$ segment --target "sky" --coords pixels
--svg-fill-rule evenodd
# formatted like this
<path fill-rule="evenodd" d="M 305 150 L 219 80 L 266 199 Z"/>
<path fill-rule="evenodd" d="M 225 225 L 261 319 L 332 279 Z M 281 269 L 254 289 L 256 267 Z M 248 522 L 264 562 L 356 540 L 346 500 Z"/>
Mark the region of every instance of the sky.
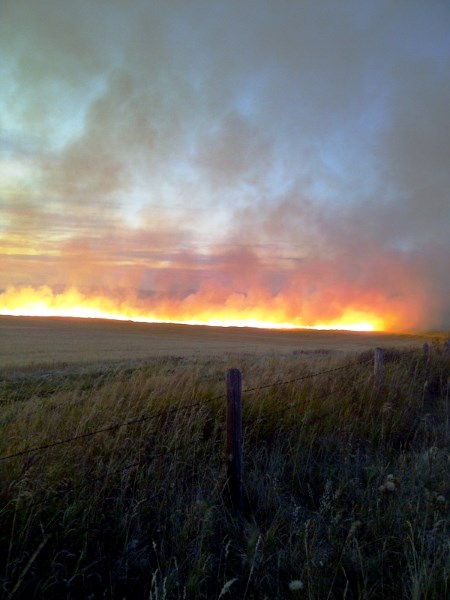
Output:
<path fill-rule="evenodd" d="M 446 0 L 276 0 L 179 1 L 119 0 L 0 0 L 0 314 L 48 314 L 245 325 L 335 327 L 400 331 L 450 328 L 450 3 Z"/>

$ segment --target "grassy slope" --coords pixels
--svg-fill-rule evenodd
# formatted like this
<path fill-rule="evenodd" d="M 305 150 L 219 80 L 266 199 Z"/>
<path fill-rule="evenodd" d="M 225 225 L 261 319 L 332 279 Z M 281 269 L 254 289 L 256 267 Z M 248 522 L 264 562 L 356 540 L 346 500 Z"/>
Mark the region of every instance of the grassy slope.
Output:
<path fill-rule="evenodd" d="M 4 370 L 0 388 L 1 456 L 144 416 L 144 421 L 1 462 L 1 582 L 5 597 L 32 598 L 293 598 L 386 598 L 441 599 L 449 596 L 448 466 L 448 391 L 449 363 L 439 344 L 435 344 L 428 367 L 419 353 L 389 352 L 384 387 L 374 394 L 370 353 L 354 357 L 251 353 L 213 357 L 180 356 L 124 365 L 93 364 L 88 368 Z M 289 381 L 311 373 L 356 362 L 355 366 L 312 378 L 244 393 L 245 465 L 245 517 L 241 522 L 228 510 L 224 495 L 224 377 L 227 367 L 239 366 L 247 389 L 279 381 Z M 304 589 L 292 592 L 288 583 L 301 580 Z"/>

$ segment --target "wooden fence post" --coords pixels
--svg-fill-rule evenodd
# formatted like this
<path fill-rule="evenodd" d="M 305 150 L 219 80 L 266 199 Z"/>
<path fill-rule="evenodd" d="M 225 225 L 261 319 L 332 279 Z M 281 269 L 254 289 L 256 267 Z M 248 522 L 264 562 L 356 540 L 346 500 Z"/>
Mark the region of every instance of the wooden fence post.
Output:
<path fill-rule="evenodd" d="M 227 373 L 227 440 L 226 444 L 228 489 L 232 508 L 238 515 L 242 515 L 243 511 L 243 468 L 242 445 L 243 440 L 242 417 L 242 385 L 241 374 L 238 369 L 230 369 Z"/>
<path fill-rule="evenodd" d="M 377 347 L 374 354 L 374 371 L 375 385 L 378 391 L 382 385 L 384 381 L 384 349 Z"/>

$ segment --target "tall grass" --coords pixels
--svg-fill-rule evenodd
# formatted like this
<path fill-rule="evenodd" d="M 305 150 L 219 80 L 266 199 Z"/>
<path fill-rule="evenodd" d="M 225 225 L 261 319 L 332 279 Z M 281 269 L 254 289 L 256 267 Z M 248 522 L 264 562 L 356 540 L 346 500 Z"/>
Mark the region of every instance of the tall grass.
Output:
<path fill-rule="evenodd" d="M 104 367 L 4 373 L 0 388 L 0 457 L 143 417 L 142 421 L 0 462 L 1 552 L 0 575 L 4 598 L 149 598 L 154 600 L 192 598 L 251 598 L 365 599 L 386 598 L 441 599 L 450 596 L 449 566 L 450 552 L 448 510 L 450 496 L 448 476 L 449 361 L 437 345 L 427 365 L 419 354 L 389 351 L 384 386 L 375 392 L 369 353 L 351 359 L 247 356 L 207 360 L 169 359 L 143 364 Z M 233 365 L 242 369 L 244 384 L 244 440 L 245 518 L 237 518 L 227 506 L 224 446 L 225 400 L 225 370 Z M 301 376 L 353 363 L 350 368 L 301 380 Z M 245 393 L 245 389 L 262 387 L 277 381 L 286 382 Z"/>

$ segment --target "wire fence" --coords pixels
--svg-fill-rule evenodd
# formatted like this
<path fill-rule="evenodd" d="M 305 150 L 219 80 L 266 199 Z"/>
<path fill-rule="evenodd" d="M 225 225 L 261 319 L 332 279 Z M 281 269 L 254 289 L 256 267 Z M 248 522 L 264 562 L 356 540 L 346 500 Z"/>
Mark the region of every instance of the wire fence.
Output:
<path fill-rule="evenodd" d="M 145 415 L 87 432 L 37 446 L 28 448 L 11 454 L 0 456 L 0 462 L 22 456 L 42 451 L 100 434 L 117 430 L 124 427 L 138 425 L 142 423 L 181 412 L 193 409 L 226 398 L 226 394 L 221 394 L 211 398 L 186 405 L 169 408 L 164 409 L 156 413 Z M 273 382 L 259 386 L 243 389 L 246 394 L 253 393 L 275 387 L 289 385 L 320 376 L 357 367 L 373 362 L 372 358 L 357 362 L 354 361 L 342 366 L 317 372 L 307 374 L 287 380 L 277 380 Z"/>
<path fill-rule="evenodd" d="M 0 457 L 0 461 L 2 461 L 42 451 L 58 446 L 71 443 L 71 442 L 91 437 L 101 433 L 109 432 L 117 430 L 127 426 L 139 425 L 139 424 L 165 416 L 189 410 L 193 408 L 199 407 L 213 401 L 223 398 L 223 395 L 204 401 L 200 401 L 192 404 L 166 409 L 154 414 L 146 415 L 101 428 L 61 440 L 56 441 L 30 448 L 25 449 L 16 453 L 5 455 Z"/>
<path fill-rule="evenodd" d="M 227 394 L 222 394 L 180 406 L 170 407 L 150 414 L 146 414 L 117 423 L 62 439 L 50 441 L 44 444 L 26 448 L 13 453 L 0 456 L 0 462 L 43 452 L 59 446 L 66 445 L 104 433 L 113 432 L 129 426 L 137 426 L 146 422 L 162 418 L 166 418 L 179 413 L 206 406 L 218 401 L 227 399 Z M 151 454 L 146 454 L 144 458 L 116 469 L 108 470 L 99 476 L 90 478 L 79 484 L 69 486 L 40 500 L 33 502 L 21 507 L 17 505 L 18 500 L 12 500 L 14 507 L 5 506 L 2 510 L 1 514 L 32 509 L 73 493 L 74 491 L 82 489 L 121 473 L 141 468 L 149 462 L 168 455 L 173 454 L 185 446 L 171 448 L 167 448 L 163 451 Z M 243 392 L 247 395 L 272 388 L 280 387 L 295 384 L 334 373 L 360 368 L 374 363 L 374 357 L 370 356 L 361 360 L 352 361 L 344 365 L 316 372 L 304 374 L 298 377 L 270 382 L 259 386 L 244 388 Z M 279 416 L 300 406 L 302 402 L 287 402 L 286 404 L 271 411 L 271 418 Z M 397 357 L 416 355 L 421 360 L 429 357 L 429 349 L 424 346 L 423 355 L 419 354 L 419 349 L 415 348 L 397 352 Z M 321 401 L 338 394 L 342 392 L 342 386 L 314 396 L 316 401 Z M 375 360 L 374 378 L 381 377 L 384 372 L 384 366 Z M 381 371 L 377 374 L 377 369 Z M 352 379 L 348 379 L 351 384 Z"/>

